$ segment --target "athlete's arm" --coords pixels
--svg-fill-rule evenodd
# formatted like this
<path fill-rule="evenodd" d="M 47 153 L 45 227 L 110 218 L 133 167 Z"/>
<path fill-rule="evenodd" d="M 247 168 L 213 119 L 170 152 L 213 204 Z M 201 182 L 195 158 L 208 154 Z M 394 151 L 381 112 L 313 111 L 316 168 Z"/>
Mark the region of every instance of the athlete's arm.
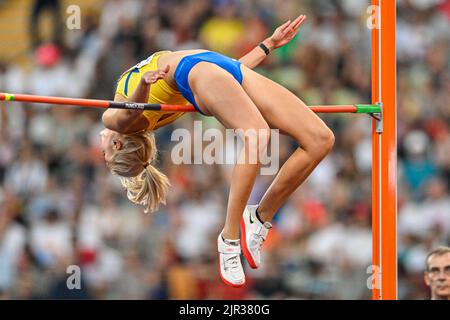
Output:
<path fill-rule="evenodd" d="M 103 113 L 102 120 L 106 128 L 122 133 L 126 134 L 145 130 L 148 126 L 148 121 L 143 114 L 143 110 L 113 109 L 108 109 Z M 114 101 L 121 102 L 126 102 L 147 103 L 150 91 L 150 86 L 157 81 L 164 78 L 169 70 L 169 66 L 167 66 L 162 70 L 158 70 L 147 72 L 142 76 L 137 87 L 131 95 L 127 99 L 123 96 L 119 94 L 115 94 Z"/>
<path fill-rule="evenodd" d="M 290 20 L 278 27 L 270 37 L 261 42 L 271 51 L 278 48 L 283 46 L 290 42 L 298 32 L 299 28 L 306 18 L 306 15 L 301 15 L 291 22 Z M 266 54 L 263 49 L 258 46 L 251 51 L 239 59 L 240 62 L 251 69 L 257 66 L 266 58 Z"/>

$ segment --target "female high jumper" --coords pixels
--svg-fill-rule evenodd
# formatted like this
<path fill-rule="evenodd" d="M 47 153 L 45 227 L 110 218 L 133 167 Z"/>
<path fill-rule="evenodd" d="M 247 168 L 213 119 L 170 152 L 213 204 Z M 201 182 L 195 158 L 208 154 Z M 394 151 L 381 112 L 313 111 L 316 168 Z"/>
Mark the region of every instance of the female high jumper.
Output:
<path fill-rule="evenodd" d="M 121 102 L 154 103 L 179 105 L 191 103 L 202 115 L 213 116 L 227 128 L 244 131 L 251 129 L 267 133 L 258 136 L 256 145 L 244 136 L 241 156 L 256 155 L 257 163 L 238 161 L 233 170 L 224 229 L 218 237 L 218 247 L 221 279 L 227 284 L 238 288 L 245 284 L 245 277 L 240 259 L 241 245 L 245 257 L 251 267 L 256 269 L 260 264 L 260 249 L 272 225 L 270 223 L 275 213 L 330 151 L 334 143 L 334 135 L 324 122 L 288 89 L 251 70 L 263 61 L 270 51 L 289 43 L 297 33 L 306 16 L 301 15 L 293 21 L 288 21 L 276 29 L 271 37 L 267 38 L 251 51 L 238 60 L 233 59 L 214 52 L 204 50 L 168 51 L 158 52 L 126 71 L 119 79 L 114 100 Z M 153 131 L 179 118 L 184 113 L 107 109 L 101 118 L 106 128 L 101 133 L 101 144 L 106 163 L 111 172 L 119 176 L 130 200 L 145 207 L 145 212 L 158 210 L 160 203 L 165 203 L 169 185 L 168 178 L 151 165 L 156 156 L 156 146 Z M 260 166 L 260 156 L 268 146 L 271 127 L 296 140 L 300 146 L 283 165 L 258 205 L 246 206 Z"/>

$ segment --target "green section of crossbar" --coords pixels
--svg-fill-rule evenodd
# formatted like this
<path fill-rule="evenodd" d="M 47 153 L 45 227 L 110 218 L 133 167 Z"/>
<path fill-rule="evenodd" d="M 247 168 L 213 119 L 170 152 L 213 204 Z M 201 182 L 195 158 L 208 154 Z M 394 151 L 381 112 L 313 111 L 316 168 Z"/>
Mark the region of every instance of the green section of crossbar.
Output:
<path fill-rule="evenodd" d="M 368 114 L 381 113 L 381 105 L 379 104 L 357 104 L 356 106 L 357 108 L 357 112 L 355 113 L 363 113 Z"/>

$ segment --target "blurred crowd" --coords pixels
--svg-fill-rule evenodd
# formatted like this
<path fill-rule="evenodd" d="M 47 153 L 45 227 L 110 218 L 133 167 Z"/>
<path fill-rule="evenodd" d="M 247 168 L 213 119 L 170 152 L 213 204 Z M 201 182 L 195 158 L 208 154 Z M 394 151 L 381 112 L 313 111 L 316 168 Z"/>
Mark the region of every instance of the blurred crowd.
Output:
<path fill-rule="evenodd" d="M 169 176 L 172 186 L 167 205 L 151 216 L 128 201 L 117 178 L 106 170 L 100 148 L 101 110 L 16 103 L 0 106 L 0 298 L 191 299 L 371 299 L 371 291 L 367 288 L 371 262 L 371 117 L 362 115 L 320 115 L 337 136 L 333 151 L 278 212 L 270 235 L 264 246 L 262 267 L 255 271 L 245 265 L 249 285 L 239 290 L 222 285 L 218 271 L 216 239 L 224 223 L 231 168 L 225 165 L 174 165 L 170 160 L 172 130 L 180 127 L 192 129 L 193 120 L 202 120 L 204 127 L 222 128 L 215 119 L 189 114 L 156 132 L 159 149 L 158 167 Z M 0 91 L 74 97 L 112 99 L 119 74 L 156 51 L 206 48 L 238 58 L 250 50 L 282 23 L 303 13 L 309 16 L 292 43 L 274 52 L 256 70 L 290 89 L 308 104 L 345 104 L 371 102 L 371 34 L 366 24 L 369 1 L 355 0 L 107 0 L 82 12 L 81 30 L 64 30 L 63 39 L 54 43 L 34 41 L 29 53 L 31 69 L 9 61 L 0 62 Z M 398 2 L 398 269 L 399 299 L 426 299 L 430 296 L 423 280 L 426 254 L 435 246 L 450 244 L 450 73 L 450 0 L 403 0 Z M 257 204 L 274 176 L 259 176 L 248 203 Z M 68 290 L 66 284 L 70 264 L 81 267 L 81 290 Z M 282 137 L 280 143 L 281 164 L 297 146 L 290 138 Z"/>

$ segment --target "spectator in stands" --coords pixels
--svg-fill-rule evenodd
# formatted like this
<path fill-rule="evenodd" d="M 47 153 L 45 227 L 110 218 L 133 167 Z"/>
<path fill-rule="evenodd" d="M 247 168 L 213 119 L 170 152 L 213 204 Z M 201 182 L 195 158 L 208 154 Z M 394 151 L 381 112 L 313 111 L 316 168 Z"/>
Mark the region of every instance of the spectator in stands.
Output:
<path fill-rule="evenodd" d="M 450 300 L 450 247 L 446 247 L 442 246 L 434 250 L 429 253 L 426 259 L 426 270 L 424 275 L 425 283 L 430 287 L 431 299 L 434 300 Z"/>
<path fill-rule="evenodd" d="M 52 38 L 49 40 L 59 45 L 63 44 L 62 43 L 63 32 L 63 22 L 61 17 L 60 8 L 60 0 L 35 0 L 33 4 L 32 11 L 30 19 L 30 33 L 32 46 L 33 48 L 37 47 L 41 43 L 42 43 L 40 31 L 41 31 L 39 19 L 44 11 L 49 10 L 52 15 Z"/>

